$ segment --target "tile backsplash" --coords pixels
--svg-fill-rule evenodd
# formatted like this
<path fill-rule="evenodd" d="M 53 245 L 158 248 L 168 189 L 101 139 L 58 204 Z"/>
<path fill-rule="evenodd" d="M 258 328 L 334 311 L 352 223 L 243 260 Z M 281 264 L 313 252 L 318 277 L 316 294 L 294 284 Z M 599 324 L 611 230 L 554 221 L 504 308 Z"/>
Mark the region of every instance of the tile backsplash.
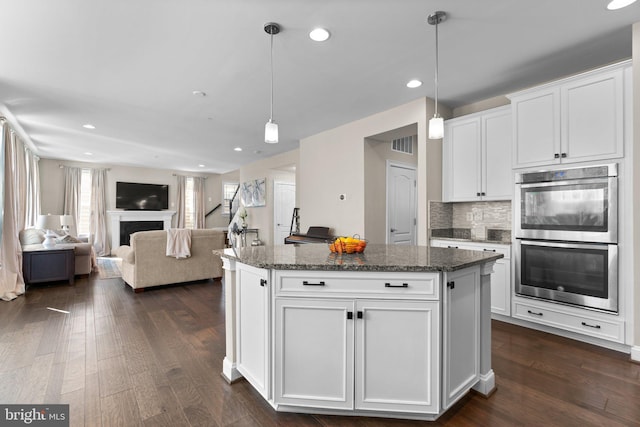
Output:
<path fill-rule="evenodd" d="M 511 201 L 447 203 L 431 201 L 429 207 L 429 226 L 432 237 L 443 237 L 466 238 L 483 240 L 511 241 Z"/>

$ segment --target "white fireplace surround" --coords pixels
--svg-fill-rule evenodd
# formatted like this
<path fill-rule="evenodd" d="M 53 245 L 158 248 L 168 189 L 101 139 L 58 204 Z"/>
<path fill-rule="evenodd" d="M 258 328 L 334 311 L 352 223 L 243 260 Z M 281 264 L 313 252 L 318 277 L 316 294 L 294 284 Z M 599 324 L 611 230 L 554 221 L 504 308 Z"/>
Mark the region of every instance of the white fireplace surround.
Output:
<path fill-rule="evenodd" d="M 172 218 L 176 211 L 165 210 L 159 211 L 114 210 L 116 211 L 107 211 L 107 212 L 111 219 L 111 238 L 112 242 L 111 249 L 113 251 L 120 246 L 120 222 L 125 221 L 163 221 L 163 229 L 168 230 L 171 226 Z"/>

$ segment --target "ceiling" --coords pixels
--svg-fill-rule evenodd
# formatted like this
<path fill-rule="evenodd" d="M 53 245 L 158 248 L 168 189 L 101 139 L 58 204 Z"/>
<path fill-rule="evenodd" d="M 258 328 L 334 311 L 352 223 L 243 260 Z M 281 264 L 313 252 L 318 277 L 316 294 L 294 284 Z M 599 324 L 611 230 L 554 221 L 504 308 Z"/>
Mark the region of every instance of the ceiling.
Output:
<path fill-rule="evenodd" d="M 0 110 L 30 140 L 40 157 L 221 174 L 251 162 L 297 148 L 300 139 L 419 98 L 434 96 L 434 27 L 426 23 L 427 16 L 438 9 L 448 12 L 448 19 L 439 26 L 439 102 L 453 108 L 506 93 L 631 56 L 632 24 L 640 21 L 640 2 L 618 11 L 606 11 L 607 0 L 482 0 L 433 1 L 423 0 L 334 0 L 312 1 L 290 0 L 0 0 L 1 15 Z M 280 144 L 264 144 L 264 125 L 269 118 L 269 35 L 262 29 L 266 22 L 278 22 L 283 30 L 274 37 L 274 121 L 280 125 Z M 309 39 L 308 32 L 317 25 L 329 29 L 332 38 L 322 44 Z M 406 82 L 415 78 L 425 83 L 417 89 L 406 88 Z M 85 123 L 96 125 L 94 131 L 82 128 Z M 206 92 L 206 96 L 193 96 L 192 91 Z"/>

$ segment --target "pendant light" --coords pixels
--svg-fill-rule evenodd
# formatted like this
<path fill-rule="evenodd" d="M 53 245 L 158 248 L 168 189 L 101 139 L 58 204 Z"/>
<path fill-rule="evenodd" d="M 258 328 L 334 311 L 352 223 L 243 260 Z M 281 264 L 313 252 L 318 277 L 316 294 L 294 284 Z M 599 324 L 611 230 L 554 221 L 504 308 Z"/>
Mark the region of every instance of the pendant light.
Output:
<path fill-rule="evenodd" d="M 270 58 L 271 80 L 270 107 L 270 117 L 265 126 L 265 143 L 278 143 L 278 125 L 273 120 L 273 36 L 280 32 L 280 28 L 278 24 L 274 23 L 268 23 L 264 25 L 264 31 L 270 35 Z"/>
<path fill-rule="evenodd" d="M 438 11 L 428 16 L 428 23 L 435 26 L 435 107 L 434 116 L 429 121 L 429 139 L 441 139 L 444 135 L 444 125 L 443 118 L 438 113 L 438 25 L 446 19 L 446 12 Z"/>

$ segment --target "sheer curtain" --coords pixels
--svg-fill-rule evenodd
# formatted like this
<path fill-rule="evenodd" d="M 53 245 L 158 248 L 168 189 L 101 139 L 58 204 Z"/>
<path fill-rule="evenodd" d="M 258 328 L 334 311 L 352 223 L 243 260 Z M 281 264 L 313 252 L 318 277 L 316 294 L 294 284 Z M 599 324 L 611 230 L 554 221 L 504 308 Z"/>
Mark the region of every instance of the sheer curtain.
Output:
<path fill-rule="evenodd" d="M 194 229 L 199 229 L 206 228 L 205 221 L 205 178 L 199 177 L 193 177 L 193 185 L 194 213 Z"/>
<path fill-rule="evenodd" d="M 22 251 L 19 239 L 19 232 L 24 228 L 25 222 L 26 192 L 26 168 L 23 144 L 11 130 L 5 121 L 2 125 L 2 143 L 4 147 L 4 215 L 2 226 L 2 239 L 0 247 L 0 299 L 9 301 L 24 293 L 25 289 L 24 279 L 22 273 Z"/>
<path fill-rule="evenodd" d="M 186 181 L 186 176 L 176 175 L 177 180 L 176 197 L 176 219 L 175 228 L 185 228 L 185 220 L 186 212 L 185 203 Z"/>
<path fill-rule="evenodd" d="M 39 161 L 41 159 L 25 146 L 25 151 L 27 174 L 27 195 L 26 218 L 26 226 L 27 228 L 35 226 L 41 212 L 40 195 Z"/>
<path fill-rule="evenodd" d="M 92 244 L 96 252 L 96 256 L 109 256 L 111 251 L 107 232 L 107 224 L 106 185 L 106 179 L 107 169 L 93 169 L 91 172 L 91 205 L 90 228 L 90 233 L 89 240 Z"/>
<path fill-rule="evenodd" d="M 73 221 L 77 229 L 80 211 L 80 202 L 81 180 L 82 172 L 81 168 L 73 167 L 64 167 L 64 203 L 63 210 L 65 215 L 70 215 L 73 217 Z"/>

